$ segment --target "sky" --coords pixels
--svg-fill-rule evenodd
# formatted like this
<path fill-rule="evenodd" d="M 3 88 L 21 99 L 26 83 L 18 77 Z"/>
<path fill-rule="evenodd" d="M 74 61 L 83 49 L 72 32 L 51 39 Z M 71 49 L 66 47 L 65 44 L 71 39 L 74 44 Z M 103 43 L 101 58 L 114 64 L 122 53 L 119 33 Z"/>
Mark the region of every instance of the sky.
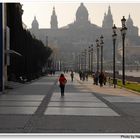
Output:
<path fill-rule="evenodd" d="M 50 28 L 50 19 L 52 14 L 52 10 L 55 5 L 55 9 L 58 21 L 58 27 L 62 27 L 68 25 L 66 24 L 72 23 L 75 19 L 76 18 L 75 15 L 77 10 L 80 5 L 81 2 L 83 2 L 87 9 L 89 14 L 89 20 L 92 21 L 90 22 L 99 26 L 102 26 L 102 21 L 104 17 L 104 13 L 108 11 L 108 7 L 110 4 L 111 8 L 111 11 L 113 16 L 114 24 L 118 27 L 122 26 L 121 25 L 121 20 L 124 15 L 127 20 L 129 14 L 130 14 L 135 26 L 137 26 L 140 30 L 140 2 L 138 1 L 134 2 L 136 3 L 130 1 L 128 2 L 126 1 L 118 3 L 116 1 L 115 3 L 112 1 L 108 2 L 104 2 L 104 1 L 99 3 L 96 1 L 89 1 L 87 2 L 86 0 L 80 1 L 58 1 L 60 2 L 53 0 L 55 1 L 50 1 L 48 2 L 44 1 L 38 2 L 40 1 L 31 1 L 25 2 L 27 1 L 21 2 L 23 5 L 22 10 L 23 8 L 24 12 L 22 18 L 23 22 L 27 25 L 27 28 L 31 28 L 31 25 L 35 15 L 39 24 L 39 28 Z"/>

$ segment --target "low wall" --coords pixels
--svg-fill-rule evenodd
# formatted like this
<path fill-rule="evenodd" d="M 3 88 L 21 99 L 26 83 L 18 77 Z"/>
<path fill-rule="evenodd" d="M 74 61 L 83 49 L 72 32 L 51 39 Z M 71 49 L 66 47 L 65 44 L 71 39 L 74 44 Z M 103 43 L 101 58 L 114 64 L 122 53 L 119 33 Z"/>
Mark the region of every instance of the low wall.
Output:
<path fill-rule="evenodd" d="M 125 79 L 128 81 L 136 82 L 140 83 L 140 77 L 127 76 L 126 74 Z M 121 79 L 122 79 L 122 75 L 116 74 L 116 78 Z M 110 77 L 108 76 L 113 77 L 113 74 L 111 73 L 106 73 L 107 76 Z"/>

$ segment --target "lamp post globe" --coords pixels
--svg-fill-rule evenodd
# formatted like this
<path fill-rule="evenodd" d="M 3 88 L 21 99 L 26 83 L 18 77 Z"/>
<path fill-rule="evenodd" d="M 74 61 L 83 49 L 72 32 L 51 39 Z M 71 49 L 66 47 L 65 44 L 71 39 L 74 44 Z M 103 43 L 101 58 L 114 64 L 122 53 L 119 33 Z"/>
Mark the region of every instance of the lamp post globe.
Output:
<path fill-rule="evenodd" d="M 126 20 L 124 15 L 122 19 L 121 18 L 122 28 L 125 28 L 125 24 Z"/>

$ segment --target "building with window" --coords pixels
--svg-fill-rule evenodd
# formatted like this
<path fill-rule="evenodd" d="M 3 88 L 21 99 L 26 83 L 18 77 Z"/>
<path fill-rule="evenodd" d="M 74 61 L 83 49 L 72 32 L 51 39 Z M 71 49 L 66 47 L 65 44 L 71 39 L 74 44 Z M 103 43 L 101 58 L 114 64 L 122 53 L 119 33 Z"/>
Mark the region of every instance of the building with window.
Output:
<path fill-rule="evenodd" d="M 32 23 L 32 27 L 30 31 L 35 37 L 41 40 L 45 45 L 49 44 L 49 46 L 54 46 L 52 47 L 58 48 L 57 49 L 59 53 L 59 59 L 63 60 L 64 67 L 72 67 L 72 66 L 75 61 L 75 59 L 78 54 L 79 53 L 85 49 L 87 49 L 92 43 L 94 48 L 96 47 L 96 39 L 100 37 L 102 34 L 104 37 L 104 61 L 106 61 L 110 59 L 112 59 L 112 51 L 113 47 L 112 40 L 112 27 L 114 23 L 113 20 L 113 16 L 111 12 L 111 8 L 109 5 L 107 13 L 104 14 L 104 18 L 102 22 L 102 27 L 101 27 L 90 22 L 89 17 L 88 9 L 86 7 L 83 3 L 81 3 L 76 12 L 75 17 L 76 15 L 76 20 L 66 26 L 59 28 L 58 25 L 57 13 L 55 11 L 55 7 L 53 7 L 50 24 L 50 28 L 39 28 L 39 22 L 35 16 L 34 19 Z M 138 35 L 138 27 L 134 27 L 133 21 L 130 15 L 128 16 L 127 23 L 128 29 L 127 34 L 127 38 L 134 44 L 140 44 L 140 38 Z M 119 27 L 117 32 L 118 36 L 117 40 L 118 39 L 117 43 L 122 41 L 121 40 L 121 34 L 120 29 Z"/>

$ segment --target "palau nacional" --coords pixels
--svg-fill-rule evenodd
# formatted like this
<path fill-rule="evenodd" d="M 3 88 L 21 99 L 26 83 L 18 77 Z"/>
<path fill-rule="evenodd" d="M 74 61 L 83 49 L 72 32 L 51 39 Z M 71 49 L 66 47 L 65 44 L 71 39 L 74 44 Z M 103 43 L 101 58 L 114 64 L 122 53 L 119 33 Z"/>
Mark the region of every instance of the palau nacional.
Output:
<path fill-rule="evenodd" d="M 102 21 L 102 25 L 101 27 L 90 22 L 88 10 L 84 4 L 85 3 L 81 3 L 77 9 L 75 16 L 75 21 L 73 21 L 66 26 L 59 28 L 58 26 L 59 22 L 57 21 L 62 20 L 57 18 L 57 14 L 55 10 L 58 7 L 53 7 L 52 11 L 52 15 L 50 15 L 50 28 L 39 28 L 39 21 L 37 21 L 37 17 L 34 17 L 32 24 L 32 26 L 29 30 L 33 36 L 34 35 L 37 39 L 43 40 L 41 41 L 46 45 L 50 46 L 53 50 L 53 58 L 56 64 L 57 65 L 61 60 L 62 67 L 67 68 L 73 68 L 78 61 L 78 57 L 85 49 L 85 55 L 89 56 L 88 55 L 89 47 L 92 43 L 93 49 L 93 64 L 95 68 L 96 66 L 96 45 L 96 39 L 99 39 L 102 34 L 104 43 L 103 48 L 103 54 L 104 66 L 107 70 L 107 68 L 112 61 L 113 55 L 113 51 L 112 53 L 113 48 L 112 35 L 112 28 L 114 24 L 113 17 L 110 6 L 107 7 L 107 11 L 105 11 L 103 20 Z M 140 60 L 140 35 L 139 37 L 138 32 L 139 28 L 134 25 L 131 15 L 128 10 L 128 17 L 124 17 L 127 19 L 126 22 L 127 30 L 125 43 L 126 59 L 126 65 L 130 64 L 131 65 Z M 117 31 L 116 50 L 117 54 L 116 55 L 116 63 L 121 63 L 122 47 L 121 27 L 117 27 Z M 93 12 L 95 12 L 94 10 L 93 8 Z M 88 58 L 87 56 L 87 60 L 88 62 Z M 121 18 L 120 21 L 121 23 Z"/>

